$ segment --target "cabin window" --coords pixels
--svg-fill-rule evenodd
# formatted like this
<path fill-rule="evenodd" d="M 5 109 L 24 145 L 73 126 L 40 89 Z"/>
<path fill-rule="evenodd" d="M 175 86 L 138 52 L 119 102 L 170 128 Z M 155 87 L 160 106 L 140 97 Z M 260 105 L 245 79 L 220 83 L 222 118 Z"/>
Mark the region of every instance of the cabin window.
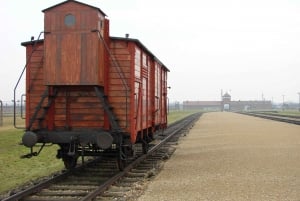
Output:
<path fill-rule="evenodd" d="M 75 16 L 71 14 L 67 14 L 65 17 L 64 22 L 66 26 L 70 27 L 74 25 L 76 20 L 75 21 Z"/>

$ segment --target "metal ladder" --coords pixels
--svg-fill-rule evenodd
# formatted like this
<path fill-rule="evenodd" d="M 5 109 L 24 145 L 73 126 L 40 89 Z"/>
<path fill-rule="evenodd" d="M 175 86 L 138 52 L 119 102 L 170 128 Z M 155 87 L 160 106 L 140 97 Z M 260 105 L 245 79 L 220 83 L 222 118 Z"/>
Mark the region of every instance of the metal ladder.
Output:
<path fill-rule="evenodd" d="M 120 133 L 121 129 L 120 126 L 119 126 L 117 117 L 115 115 L 112 110 L 114 108 L 112 107 L 111 107 L 108 101 L 107 97 L 104 93 L 104 91 L 103 87 L 99 87 L 95 86 L 94 88 L 97 96 L 101 102 L 103 106 L 103 108 L 106 114 L 108 115 L 109 121 L 113 131 L 119 131 Z"/>
<path fill-rule="evenodd" d="M 51 105 L 55 99 L 57 95 L 58 91 L 59 90 L 55 89 L 54 90 L 53 94 L 50 94 L 49 91 L 49 87 L 47 87 L 43 94 L 42 93 L 41 99 L 36 108 L 34 113 L 30 119 L 29 125 L 27 129 L 26 127 L 26 130 L 31 130 L 32 127 L 35 121 L 38 120 L 39 122 L 39 130 L 42 126 L 43 119 L 44 121 L 46 116 L 46 115 Z M 41 116 L 37 117 L 38 114 L 41 109 L 43 109 Z M 44 102 L 47 98 L 48 102 L 46 106 L 43 106 Z"/>
<path fill-rule="evenodd" d="M 33 36 L 31 40 L 33 44 L 32 51 L 29 55 L 26 60 L 26 62 L 25 66 L 24 66 L 22 71 L 14 88 L 14 96 L 13 100 L 14 106 L 14 114 L 13 123 L 15 128 L 20 129 L 24 129 L 24 127 L 21 127 L 17 126 L 16 119 L 16 92 L 19 86 L 21 80 L 30 61 L 34 52 L 37 50 L 37 44 L 40 39 L 41 35 L 45 33 L 43 30 L 39 35 L 37 40 L 34 41 L 33 38 Z"/>

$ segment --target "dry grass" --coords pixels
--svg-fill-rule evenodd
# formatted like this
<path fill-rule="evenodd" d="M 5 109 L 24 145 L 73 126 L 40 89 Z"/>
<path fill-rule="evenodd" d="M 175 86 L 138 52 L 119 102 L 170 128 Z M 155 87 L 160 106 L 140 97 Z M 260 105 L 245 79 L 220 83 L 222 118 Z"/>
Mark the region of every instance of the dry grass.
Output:
<path fill-rule="evenodd" d="M 181 111 L 170 111 L 168 115 L 168 122 L 169 124 L 181 119 L 185 117 L 194 113 L 198 112 L 200 111 L 185 111 L 179 110 Z"/>

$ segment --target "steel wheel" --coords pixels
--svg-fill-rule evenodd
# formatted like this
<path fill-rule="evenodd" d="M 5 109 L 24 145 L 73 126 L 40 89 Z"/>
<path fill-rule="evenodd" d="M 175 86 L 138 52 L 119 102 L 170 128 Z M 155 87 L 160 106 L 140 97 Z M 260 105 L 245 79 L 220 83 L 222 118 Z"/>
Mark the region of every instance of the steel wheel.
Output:
<path fill-rule="evenodd" d="M 77 163 L 77 161 L 78 157 L 72 156 L 63 156 L 62 161 L 63 159 L 64 164 L 66 169 L 72 169 L 76 167 Z"/>

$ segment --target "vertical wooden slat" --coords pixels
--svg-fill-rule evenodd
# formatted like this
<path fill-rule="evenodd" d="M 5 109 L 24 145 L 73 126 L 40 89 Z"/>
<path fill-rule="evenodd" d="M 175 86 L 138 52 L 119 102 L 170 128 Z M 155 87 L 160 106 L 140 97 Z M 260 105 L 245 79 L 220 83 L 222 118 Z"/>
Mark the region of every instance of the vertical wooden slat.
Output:
<path fill-rule="evenodd" d="M 48 33 L 45 37 L 46 48 L 45 57 L 45 85 L 98 85 L 103 86 L 104 82 L 103 71 L 103 62 L 101 63 L 99 59 L 103 59 L 104 55 L 104 50 L 99 50 L 103 45 L 97 36 L 97 33 L 92 33 L 91 30 L 97 29 L 101 21 L 105 19 L 105 17 L 98 9 L 86 5 L 71 1 L 69 1 L 56 7 L 45 10 L 45 29 Z M 66 15 L 73 15 L 75 19 L 74 25 L 66 25 L 64 20 Z"/>

